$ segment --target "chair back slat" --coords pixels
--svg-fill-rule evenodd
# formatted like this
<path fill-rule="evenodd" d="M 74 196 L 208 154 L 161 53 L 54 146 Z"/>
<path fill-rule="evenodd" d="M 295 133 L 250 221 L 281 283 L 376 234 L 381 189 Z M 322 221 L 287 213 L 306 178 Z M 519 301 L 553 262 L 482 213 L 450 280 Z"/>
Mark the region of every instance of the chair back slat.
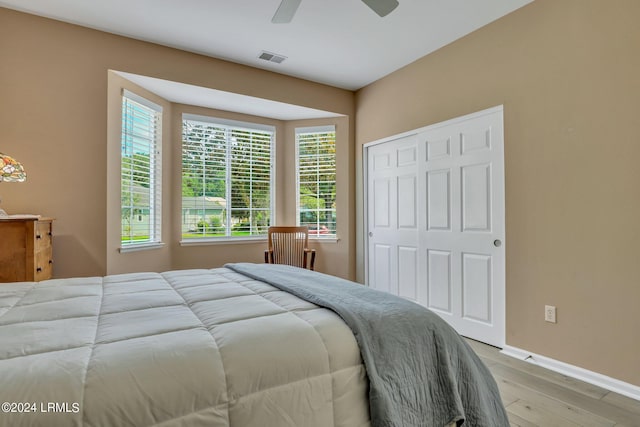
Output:
<path fill-rule="evenodd" d="M 271 263 L 280 264 L 285 264 L 299 267 L 306 268 L 306 256 L 305 252 L 308 244 L 308 228 L 305 226 L 274 226 L 269 228 L 268 233 L 268 240 L 269 250 L 271 254 Z"/>

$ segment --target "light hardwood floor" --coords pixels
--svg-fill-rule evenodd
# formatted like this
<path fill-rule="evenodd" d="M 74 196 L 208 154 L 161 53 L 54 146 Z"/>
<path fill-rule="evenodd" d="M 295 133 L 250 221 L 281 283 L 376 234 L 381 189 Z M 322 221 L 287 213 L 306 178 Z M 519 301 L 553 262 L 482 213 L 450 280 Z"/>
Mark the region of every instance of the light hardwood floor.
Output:
<path fill-rule="evenodd" d="M 499 349 L 471 340 L 467 341 L 491 371 L 497 383 L 512 426 L 526 427 L 535 426 L 546 427 L 563 426 L 590 426 L 594 427 L 607 426 L 625 427 L 640 426 L 640 402 L 601 388 L 499 353 Z"/>

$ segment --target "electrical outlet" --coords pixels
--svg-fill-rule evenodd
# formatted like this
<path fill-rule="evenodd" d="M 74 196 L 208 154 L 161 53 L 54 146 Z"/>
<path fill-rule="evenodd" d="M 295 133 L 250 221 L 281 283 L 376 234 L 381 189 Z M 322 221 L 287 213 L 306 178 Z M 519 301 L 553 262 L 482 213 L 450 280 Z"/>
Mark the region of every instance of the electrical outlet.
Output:
<path fill-rule="evenodd" d="M 556 308 L 555 306 L 545 305 L 545 321 L 553 323 L 557 323 L 556 320 Z"/>

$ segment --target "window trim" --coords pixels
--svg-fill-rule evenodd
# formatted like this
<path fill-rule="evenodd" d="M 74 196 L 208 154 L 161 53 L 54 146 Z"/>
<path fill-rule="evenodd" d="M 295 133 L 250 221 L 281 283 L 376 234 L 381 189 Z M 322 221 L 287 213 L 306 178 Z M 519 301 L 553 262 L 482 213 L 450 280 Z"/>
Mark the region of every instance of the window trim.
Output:
<path fill-rule="evenodd" d="M 166 243 L 160 242 L 156 242 L 152 243 L 146 243 L 132 244 L 125 246 L 120 247 L 118 250 L 120 253 L 124 253 L 140 251 L 146 250 L 159 249 L 164 247 Z"/>
<path fill-rule="evenodd" d="M 120 231 L 118 252 L 122 253 L 159 248 L 165 246 L 162 239 L 163 231 L 163 217 L 162 213 L 163 207 L 163 183 L 162 172 L 163 155 L 162 151 L 163 139 L 162 133 L 163 107 L 135 93 L 123 88 L 121 92 L 120 103 L 121 121 L 120 130 L 121 134 L 119 147 L 120 153 L 120 171 L 119 175 L 120 183 Z M 122 136 L 124 134 L 125 114 L 124 108 L 125 98 L 143 106 L 154 112 L 156 122 L 154 126 L 153 146 L 151 149 L 155 152 L 153 162 L 149 162 L 155 172 L 149 175 L 149 180 L 154 182 L 149 188 L 149 217 L 153 216 L 153 224 L 149 225 L 150 236 L 148 240 L 128 242 L 123 242 L 122 205 Z"/>
<path fill-rule="evenodd" d="M 182 113 L 181 122 L 181 143 L 180 145 L 181 151 L 184 140 L 183 133 L 184 132 L 183 123 L 190 120 L 207 123 L 214 125 L 249 131 L 267 132 L 271 133 L 271 142 L 269 151 L 270 161 L 270 201 L 269 205 L 270 225 L 276 224 L 276 155 L 277 133 L 276 126 L 267 124 L 236 120 L 190 113 Z M 262 235 L 244 236 L 233 236 L 229 235 L 214 237 L 197 237 L 185 238 L 181 228 L 180 237 L 181 235 L 180 246 L 194 246 L 216 244 L 248 243 L 263 242 L 267 240 L 267 234 Z M 230 170 L 226 162 L 227 167 L 226 172 L 228 181 L 230 182 Z M 226 187 L 226 199 L 229 199 L 230 187 Z M 182 189 L 180 192 L 180 209 L 182 212 Z M 228 160 L 229 150 L 227 146 L 227 153 L 224 160 Z M 227 209 L 227 216 L 230 217 L 230 209 Z M 182 168 L 183 159 L 181 154 L 180 159 Z M 182 184 L 182 172 L 179 177 Z"/>

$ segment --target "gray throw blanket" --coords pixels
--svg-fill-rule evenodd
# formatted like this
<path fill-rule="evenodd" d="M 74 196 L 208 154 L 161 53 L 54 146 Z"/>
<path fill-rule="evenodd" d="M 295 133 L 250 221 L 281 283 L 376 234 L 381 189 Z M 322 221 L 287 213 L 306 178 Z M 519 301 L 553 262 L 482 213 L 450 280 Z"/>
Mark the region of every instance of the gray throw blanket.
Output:
<path fill-rule="evenodd" d="M 237 263 L 225 266 L 239 273 L 267 283 L 317 305 L 330 309 L 338 314 L 352 330 L 359 346 L 370 384 L 369 401 L 372 427 L 444 426 L 453 423 L 458 425 L 495 427 L 510 426 L 496 384 L 489 371 L 465 341 L 442 319 L 428 309 L 404 299 L 339 278 L 286 265 Z"/>

